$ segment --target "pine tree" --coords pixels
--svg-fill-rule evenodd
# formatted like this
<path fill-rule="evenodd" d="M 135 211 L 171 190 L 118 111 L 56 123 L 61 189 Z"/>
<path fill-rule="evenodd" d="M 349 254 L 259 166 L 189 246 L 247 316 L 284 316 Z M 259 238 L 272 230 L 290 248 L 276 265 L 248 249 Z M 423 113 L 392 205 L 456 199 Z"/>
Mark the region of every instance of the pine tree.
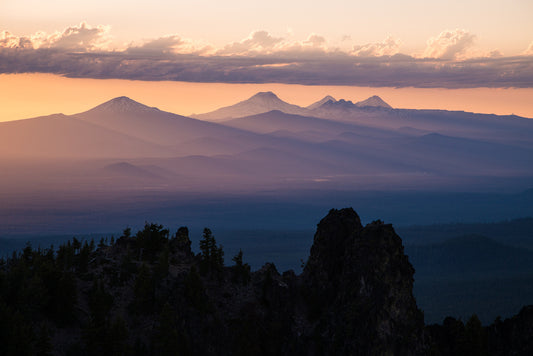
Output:
<path fill-rule="evenodd" d="M 205 228 L 203 233 L 203 237 L 200 241 L 200 245 L 201 253 L 202 260 L 200 265 L 201 271 L 204 275 L 208 272 L 214 273 L 214 272 L 218 273 L 222 272 L 222 269 L 224 264 L 224 260 L 223 258 L 224 254 L 222 246 L 217 247 L 216 240 L 209 228 Z"/>

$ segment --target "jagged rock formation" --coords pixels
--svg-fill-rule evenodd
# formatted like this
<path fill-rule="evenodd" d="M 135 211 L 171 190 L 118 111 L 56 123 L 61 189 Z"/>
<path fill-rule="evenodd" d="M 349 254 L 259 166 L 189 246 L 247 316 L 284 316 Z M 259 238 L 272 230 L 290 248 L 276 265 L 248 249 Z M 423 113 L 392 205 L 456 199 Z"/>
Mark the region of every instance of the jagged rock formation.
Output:
<path fill-rule="evenodd" d="M 363 227 L 357 214 L 351 209 L 332 210 L 318 225 L 309 260 L 305 267 L 302 277 L 308 289 L 312 308 L 321 322 L 317 326 L 327 346 L 325 354 L 389 354 L 393 355 L 420 354 L 422 345 L 421 332 L 423 328 L 423 315 L 417 308 L 412 292 L 414 270 L 403 250 L 402 241 L 390 225 L 377 221 Z"/>

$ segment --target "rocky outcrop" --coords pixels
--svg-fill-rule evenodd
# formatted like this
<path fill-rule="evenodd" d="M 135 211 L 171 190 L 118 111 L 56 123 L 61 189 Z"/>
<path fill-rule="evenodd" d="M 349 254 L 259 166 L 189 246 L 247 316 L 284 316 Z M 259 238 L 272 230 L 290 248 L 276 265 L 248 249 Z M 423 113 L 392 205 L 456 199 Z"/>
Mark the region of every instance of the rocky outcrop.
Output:
<path fill-rule="evenodd" d="M 396 355 L 419 354 L 422 348 L 423 315 L 417 307 L 412 292 L 414 270 L 403 250 L 401 239 L 394 231 L 391 225 L 376 221 L 363 228 L 358 216 L 352 208 L 339 210 L 332 210 L 318 225 L 309 259 L 305 267 L 302 278 L 307 290 L 308 306 L 313 323 L 313 334 L 320 335 L 324 347 L 321 353 L 334 355 L 343 354 L 385 354 Z"/>

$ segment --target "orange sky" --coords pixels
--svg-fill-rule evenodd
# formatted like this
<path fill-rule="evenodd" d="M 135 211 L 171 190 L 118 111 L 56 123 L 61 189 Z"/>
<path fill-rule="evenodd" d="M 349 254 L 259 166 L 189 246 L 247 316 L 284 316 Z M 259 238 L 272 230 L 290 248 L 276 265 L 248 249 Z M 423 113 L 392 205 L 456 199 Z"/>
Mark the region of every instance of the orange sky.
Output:
<path fill-rule="evenodd" d="M 47 74 L 0 74 L 0 121 L 16 120 L 61 112 L 67 114 L 73 114 L 87 110 L 114 97 L 125 95 L 144 104 L 182 115 L 207 112 L 246 99 L 259 91 L 274 91 L 282 100 L 299 105 L 306 106 L 326 95 L 331 95 L 338 99 L 360 101 L 372 95 L 379 95 L 392 106 L 398 108 L 462 110 L 481 113 L 512 114 L 533 118 L 533 89 L 490 89 L 486 88 L 466 89 L 376 88 L 340 86 L 313 86 L 278 84 L 228 84 L 136 81 L 109 79 L 76 79 Z"/>

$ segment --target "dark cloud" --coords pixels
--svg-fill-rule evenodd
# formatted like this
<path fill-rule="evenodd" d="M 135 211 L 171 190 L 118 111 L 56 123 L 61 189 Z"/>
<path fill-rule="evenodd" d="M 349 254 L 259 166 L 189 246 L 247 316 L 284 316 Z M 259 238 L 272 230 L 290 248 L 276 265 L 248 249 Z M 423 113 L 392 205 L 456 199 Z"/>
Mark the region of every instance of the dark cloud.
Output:
<path fill-rule="evenodd" d="M 208 46 L 200 47 L 177 36 L 167 36 L 138 45 L 132 45 L 122 50 L 108 50 L 98 46 L 106 41 L 104 27 L 93 28 L 82 24 L 55 34 L 20 38 L 5 32 L 0 33 L 0 73 L 23 73 L 32 72 L 53 73 L 71 77 L 132 79 L 137 80 L 168 80 L 198 82 L 252 83 L 286 83 L 316 85 L 336 85 L 443 88 L 504 87 L 533 87 L 533 56 L 504 57 L 500 54 L 471 59 L 457 59 L 470 45 L 472 36 L 468 33 L 459 31 L 441 35 L 427 45 L 434 53 L 433 58 L 418 58 L 397 53 L 400 42 L 390 38 L 380 43 L 356 46 L 351 53 L 328 48 L 325 38 L 313 34 L 306 41 L 291 42 L 272 36 L 264 31 L 257 31 L 242 41 L 231 44 L 218 51 Z"/>

